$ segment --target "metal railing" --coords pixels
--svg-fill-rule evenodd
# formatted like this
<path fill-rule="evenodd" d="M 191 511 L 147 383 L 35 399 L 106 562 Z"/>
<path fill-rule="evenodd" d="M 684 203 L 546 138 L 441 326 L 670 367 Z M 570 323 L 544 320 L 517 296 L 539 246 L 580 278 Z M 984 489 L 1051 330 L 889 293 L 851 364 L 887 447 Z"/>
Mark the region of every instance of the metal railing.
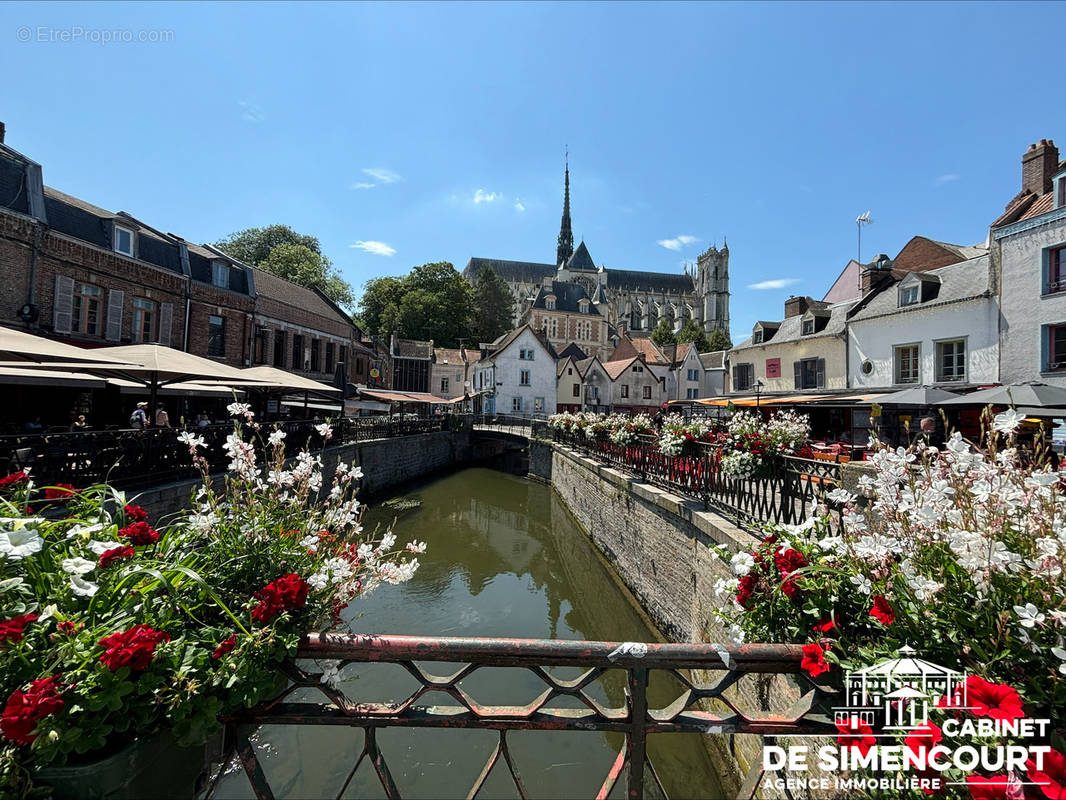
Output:
<path fill-rule="evenodd" d="M 29 467 L 35 483 L 40 486 L 68 483 L 78 488 L 107 481 L 118 488 L 133 489 L 194 477 L 198 474 L 191 462 L 187 446 L 178 441 L 179 429 L 151 428 L 143 430 L 135 429 L 24 434 L 0 436 L 0 461 L 10 472 Z M 463 425 L 463 418 L 452 415 L 425 418 L 393 417 L 340 418 L 329 421 L 333 432 L 329 446 L 453 429 Z M 267 422 L 263 427 L 268 431 L 278 427 L 286 432 L 286 451 L 293 454 L 302 449 L 320 450 L 327 443 L 315 428 L 326 419 Z M 202 451 L 212 472 L 223 471 L 228 461 L 221 447 L 233 428 L 231 423 L 194 427 L 189 430 L 205 439 L 207 447 Z"/>
<path fill-rule="evenodd" d="M 401 797 L 377 735 L 385 727 L 497 730 L 499 739 L 467 796 L 476 798 L 494 767 L 503 761 L 521 798 L 529 795 L 512 757 L 507 734 L 512 731 L 599 731 L 621 733 L 625 739 L 596 796 L 605 799 L 625 772 L 626 797 L 636 800 L 647 791 L 667 795 L 646 750 L 648 737 L 660 733 L 753 734 L 763 737 L 836 734 L 836 729 L 822 711 L 830 694 L 801 671 L 802 646 L 789 644 L 655 644 L 581 641 L 319 634 L 309 636 L 300 646 L 296 658 L 337 660 L 338 671 L 349 664 L 396 663 L 414 678 L 417 686 L 405 700 L 383 703 L 358 701 L 323 680 L 323 675 L 291 661 L 283 666 L 292 683 L 278 698 L 224 720 L 230 749 L 206 797 L 211 800 L 228 763 L 238 758 L 257 798 L 266 799 L 274 796 L 251 735 L 259 725 L 337 725 L 362 728 L 365 739 L 337 796 L 342 797 L 362 763 L 368 760 L 387 798 Z M 532 672 L 545 685 L 542 693 L 526 705 L 481 705 L 460 683 L 481 668 L 511 667 Z M 744 708 L 728 691 L 746 675 L 789 675 L 799 697 L 782 710 L 756 713 Z M 592 683 L 614 669 L 624 671 L 626 688 L 623 707 L 607 707 L 587 692 Z M 649 708 L 648 686 L 651 672 L 666 672 L 679 685 L 677 697 L 665 707 Z M 753 797 L 762 778 L 761 759 L 756 758 L 738 796 Z M 567 681 L 548 673 L 551 667 L 581 667 L 584 673 Z M 424 694 L 441 692 L 455 702 L 445 705 L 417 705 Z M 420 666 L 430 661 L 454 664 L 447 675 L 437 675 Z M 552 705 L 558 699 L 578 708 Z"/>
<path fill-rule="evenodd" d="M 639 436 L 630 444 L 618 444 L 606 439 L 590 439 L 583 434 L 553 430 L 553 439 L 623 471 L 637 475 L 640 479 L 701 501 L 707 506 L 734 518 L 741 527 L 754 528 L 763 523 L 796 524 L 805 521 L 822 501 L 826 492 L 840 485 L 840 463 L 786 456 L 769 459 L 761 470 L 751 477 L 735 477 L 721 471 L 722 447 L 706 443 L 689 443 L 681 456 L 668 455 L 659 450 L 655 436 Z"/>

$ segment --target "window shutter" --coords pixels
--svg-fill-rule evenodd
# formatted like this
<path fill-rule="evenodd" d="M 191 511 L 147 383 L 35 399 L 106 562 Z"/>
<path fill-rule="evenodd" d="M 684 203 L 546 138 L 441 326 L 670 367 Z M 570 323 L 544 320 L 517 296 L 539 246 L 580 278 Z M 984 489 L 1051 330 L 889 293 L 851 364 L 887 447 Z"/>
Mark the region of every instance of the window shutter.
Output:
<path fill-rule="evenodd" d="M 111 289 L 108 294 L 108 305 L 107 320 L 105 340 L 118 342 L 121 338 L 123 308 L 124 298 L 124 291 L 121 290 Z"/>
<path fill-rule="evenodd" d="M 803 388 L 802 385 L 802 361 L 794 361 L 794 388 L 798 390 Z"/>
<path fill-rule="evenodd" d="M 734 365 L 732 369 L 732 373 L 733 389 L 734 391 L 738 390 L 739 384 L 739 366 Z"/>
<path fill-rule="evenodd" d="M 172 322 L 173 314 L 173 304 L 169 303 L 162 303 L 160 306 L 160 312 L 158 336 L 160 345 L 169 347 L 171 343 Z"/>
<path fill-rule="evenodd" d="M 61 275 L 56 275 L 53 308 L 53 328 L 56 333 L 70 333 L 72 328 L 73 290 L 74 282 L 72 278 Z"/>
<path fill-rule="evenodd" d="M 825 384 L 825 358 L 819 358 L 816 365 L 817 373 L 816 388 L 824 388 Z"/>

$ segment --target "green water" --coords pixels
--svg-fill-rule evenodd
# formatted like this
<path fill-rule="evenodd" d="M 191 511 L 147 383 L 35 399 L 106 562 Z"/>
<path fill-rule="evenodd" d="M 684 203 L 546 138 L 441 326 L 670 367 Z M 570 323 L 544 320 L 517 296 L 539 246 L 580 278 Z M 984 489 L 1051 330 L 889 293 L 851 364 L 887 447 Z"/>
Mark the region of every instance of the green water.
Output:
<path fill-rule="evenodd" d="M 353 631 L 417 635 L 490 636 L 653 642 L 659 639 L 549 487 L 487 469 L 467 469 L 401 495 L 422 501 L 419 509 L 402 513 L 393 527 L 401 542 L 422 539 L 430 546 L 414 579 L 405 585 L 384 587 L 349 608 Z M 465 798 L 497 743 L 497 733 L 479 729 L 380 729 L 378 744 L 403 798 Z M 277 798 L 336 797 L 363 745 L 363 731 L 344 727 L 270 726 L 260 729 L 257 742 L 261 763 Z M 538 798 L 594 798 L 623 742 L 620 735 L 598 732 L 509 732 L 507 741 L 528 794 Z M 670 798 L 718 797 L 722 795 L 702 742 L 693 734 L 661 734 L 649 738 L 649 753 Z M 459 684 L 481 704 L 526 704 L 546 689 L 544 683 L 525 668 L 482 668 Z M 350 665 L 342 674 L 344 691 L 359 702 L 404 700 L 417 686 L 413 678 L 397 665 Z M 587 689 L 589 695 L 613 707 L 624 706 L 624 673 L 614 669 Z M 354 798 L 385 796 L 370 764 L 364 761 L 343 796 Z M 518 797 L 501 757 L 479 797 Z M 680 694 L 677 683 L 653 671 L 649 694 L 650 708 L 663 707 Z M 252 796 L 242 772 L 225 778 L 219 797 Z M 367 528 L 392 521 L 381 509 L 372 509 L 363 522 Z M 419 704 L 453 705 L 454 701 L 442 693 L 430 693 Z M 458 666 L 426 663 L 421 666 L 437 676 L 454 672 Z M 582 672 L 574 667 L 551 670 L 556 677 L 573 678 Z M 583 707 L 564 698 L 550 701 L 554 707 Z M 624 797 L 624 775 L 610 796 Z"/>

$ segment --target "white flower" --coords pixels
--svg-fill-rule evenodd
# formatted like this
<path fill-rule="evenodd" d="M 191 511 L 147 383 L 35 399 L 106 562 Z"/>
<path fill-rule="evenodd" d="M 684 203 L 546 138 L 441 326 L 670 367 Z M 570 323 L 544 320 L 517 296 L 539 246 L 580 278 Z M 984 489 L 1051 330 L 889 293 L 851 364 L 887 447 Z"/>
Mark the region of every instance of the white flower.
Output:
<path fill-rule="evenodd" d="M 188 431 L 183 431 L 178 436 L 178 441 L 188 446 L 192 449 L 198 448 L 206 446 L 206 441 L 203 437 Z"/>
<path fill-rule="evenodd" d="M 852 584 L 861 592 L 868 595 L 872 593 L 872 584 L 869 578 L 865 576 L 860 576 L 852 575 L 849 579 Z"/>
<path fill-rule="evenodd" d="M 327 423 L 321 423 L 321 424 L 314 426 L 316 431 L 325 439 L 329 439 L 332 435 L 332 431 L 331 426 Z"/>
<path fill-rule="evenodd" d="M 283 430 L 275 429 L 268 437 L 268 443 L 272 446 L 276 446 L 280 445 L 287 435 Z"/>
<path fill-rule="evenodd" d="M 909 578 L 907 582 L 914 593 L 916 598 L 921 602 L 928 602 L 939 591 L 943 588 L 943 584 L 920 575 L 916 575 Z"/>
<path fill-rule="evenodd" d="M 76 575 L 70 577 L 70 586 L 76 596 L 91 597 L 97 592 L 99 587 L 95 584 Z"/>
<path fill-rule="evenodd" d="M 88 547 L 90 551 L 99 556 L 108 551 L 123 546 L 122 542 L 112 541 L 99 541 L 93 540 L 88 543 Z"/>
<path fill-rule="evenodd" d="M 1037 487 L 1049 487 L 1054 485 L 1059 482 L 1061 476 L 1056 472 L 1041 472 L 1029 475 L 1025 480 L 1026 486 Z"/>
<path fill-rule="evenodd" d="M 1059 647 L 1053 647 L 1051 650 L 1052 654 L 1062 662 L 1058 667 L 1058 671 L 1064 675 L 1066 675 L 1066 650 Z"/>
<path fill-rule="evenodd" d="M 424 553 L 427 546 L 425 542 L 413 541 L 407 544 L 406 549 L 410 552 L 417 554 Z"/>
<path fill-rule="evenodd" d="M 66 534 L 66 538 L 69 539 L 84 535 L 89 535 L 101 531 L 104 527 L 102 523 L 98 523 L 93 525 L 87 526 L 76 524 L 69 529 Z"/>
<path fill-rule="evenodd" d="M 1066 611 L 1056 610 L 1051 610 L 1049 612 L 1054 620 L 1059 624 L 1066 624 Z"/>
<path fill-rule="evenodd" d="M 377 549 L 380 552 L 388 551 L 393 547 L 396 541 L 396 536 L 390 531 L 383 535 Z"/>
<path fill-rule="evenodd" d="M 97 563 L 80 557 L 65 558 L 61 563 L 62 569 L 66 572 L 73 575 L 83 575 L 95 570 Z"/>
<path fill-rule="evenodd" d="M 317 551 L 319 543 L 318 537 L 312 534 L 304 537 L 300 543 L 301 546 L 313 553 Z"/>
<path fill-rule="evenodd" d="M 1014 612 L 1020 617 L 1020 624 L 1024 627 L 1031 628 L 1038 624 L 1044 623 L 1045 615 L 1039 612 L 1038 608 L 1032 603 L 1026 603 L 1025 607 L 1017 605 L 1013 607 Z"/>
<path fill-rule="evenodd" d="M 1009 434 L 1013 433 L 1025 418 L 1025 414 L 1019 411 L 1012 409 L 1008 410 L 996 415 L 993 420 L 993 429 L 998 432 Z"/>
<path fill-rule="evenodd" d="M 0 552 L 13 560 L 19 560 L 40 551 L 43 545 L 42 539 L 35 529 L 22 527 L 9 531 L 0 531 Z"/>
<path fill-rule="evenodd" d="M 730 626 L 728 633 L 729 639 L 736 644 L 742 644 L 745 639 L 745 631 L 738 625 L 735 624 Z"/>
<path fill-rule="evenodd" d="M 754 558 L 749 552 L 744 551 L 736 553 L 731 559 L 730 562 L 733 572 L 739 576 L 744 576 L 749 573 L 755 562 Z"/>
<path fill-rule="evenodd" d="M 235 402 L 227 405 L 227 411 L 233 416 L 244 416 L 245 418 L 250 420 L 254 415 L 249 404 L 245 403 Z"/>
<path fill-rule="evenodd" d="M 844 504 L 852 501 L 854 497 L 847 489 L 837 488 L 827 494 L 826 498 L 829 502 Z"/>
<path fill-rule="evenodd" d="M 736 579 L 717 578 L 714 583 L 713 590 L 716 596 L 720 596 L 723 594 L 735 594 L 740 582 Z"/>
<path fill-rule="evenodd" d="M 320 683 L 326 685 L 335 690 L 339 690 L 340 678 L 340 661 L 328 661 L 322 663 L 322 673 L 320 677 Z"/>

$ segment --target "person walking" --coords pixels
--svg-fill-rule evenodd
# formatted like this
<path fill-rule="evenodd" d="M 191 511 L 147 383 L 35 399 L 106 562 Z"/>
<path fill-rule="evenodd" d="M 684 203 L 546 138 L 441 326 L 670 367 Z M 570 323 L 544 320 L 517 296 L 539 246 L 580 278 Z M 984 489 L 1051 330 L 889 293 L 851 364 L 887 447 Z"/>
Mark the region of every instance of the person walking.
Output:
<path fill-rule="evenodd" d="M 147 426 L 147 402 L 137 402 L 135 410 L 131 414 L 129 421 L 130 428 L 142 430 Z"/>
<path fill-rule="evenodd" d="M 156 427 L 166 428 L 170 428 L 169 416 L 163 404 L 159 404 L 156 410 L 155 419 L 155 423 Z"/>
<path fill-rule="evenodd" d="M 920 429 L 912 441 L 910 449 L 914 450 L 919 443 L 923 443 L 928 447 L 935 447 L 939 449 L 943 449 L 945 442 L 945 438 L 942 432 L 937 429 L 937 422 L 935 417 L 929 416 L 921 418 L 920 425 Z"/>
<path fill-rule="evenodd" d="M 88 425 L 84 414 L 79 414 L 69 428 L 72 432 L 77 431 L 83 431 L 88 429 Z"/>

